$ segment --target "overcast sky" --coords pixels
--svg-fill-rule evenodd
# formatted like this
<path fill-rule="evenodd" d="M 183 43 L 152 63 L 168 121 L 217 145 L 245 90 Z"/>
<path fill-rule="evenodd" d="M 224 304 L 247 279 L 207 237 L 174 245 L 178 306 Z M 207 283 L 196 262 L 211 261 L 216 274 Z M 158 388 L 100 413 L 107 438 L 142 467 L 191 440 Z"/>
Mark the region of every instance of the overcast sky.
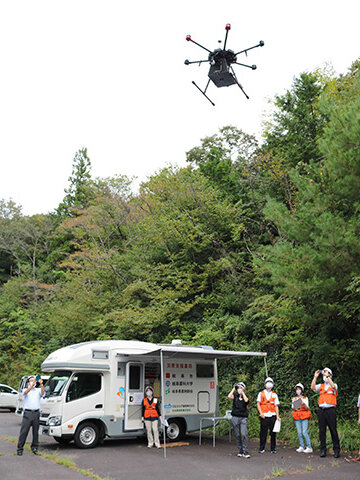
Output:
<path fill-rule="evenodd" d="M 87 146 L 94 176 L 110 176 L 120 174 L 138 177 L 139 181 L 168 164 L 185 165 L 185 152 L 199 144 L 201 138 L 214 134 L 222 126 L 231 124 L 260 137 L 265 112 L 270 109 L 268 100 L 290 88 L 294 76 L 331 63 L 337 73 L 345 72 L 360 53 L 359 29 L 360 5 L 359 0 L 274 0 L 238 1 L 228 0 L 142 0 L 126 2 L 122 0 L 22 0 L 0 1 L 0 163 L 0 198 L 11 198 L 21 205 L 26 214 L 43 213 L 53 210 L 63 198 L 75 151 Z M 207 53 L 184 39 L 187 34 L 211 50 L 218 47 L 218 40 L 224 40 L 225 26 L 228 21 L 231 25 L 227 47 L 237 51 L 265 40 L 265 46 L 249 52 L 248 59 L 242 56 L 237 60 L 259 66 L 255 71 L 235 66 L 239 79 L 251 100 L 246 99 L 237 86 L 218 89 L 212 84 L 207 92 L 217 106 L 212 107 L 190 82 L 194 80 L 202 87 L 206 85 L 208 64 L 185 66 L 184 59 L 197 60 L 207 58 Z"/>

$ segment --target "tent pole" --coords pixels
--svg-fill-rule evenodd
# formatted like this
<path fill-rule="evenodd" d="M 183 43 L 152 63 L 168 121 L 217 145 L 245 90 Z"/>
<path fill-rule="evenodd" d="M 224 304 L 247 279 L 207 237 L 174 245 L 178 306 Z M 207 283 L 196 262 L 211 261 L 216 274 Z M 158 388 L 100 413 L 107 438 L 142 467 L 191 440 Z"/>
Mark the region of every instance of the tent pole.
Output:
<path fill-rule="evenodd" d="M 264 356 L 264 361 L 265 367 L 266 377 L 268 377 L 268 371 L 266 359 L 266 356 Z"/>
<path fill-rule="evenodd" d="M 165 420 L 165 412 L 164 405 L 165 399 L 164 378 L 164 369 L 163 358 L 163 354 L 162 350 L 160 350 L 160 354 L 161 372 L 161 395 L 162 397 L 161 408 L 163 420 Z M 167 457 L 166 452 L 166 429 L 165 425 L 163 425 L 164 445 L 164 459 L 168 458 Z"/>

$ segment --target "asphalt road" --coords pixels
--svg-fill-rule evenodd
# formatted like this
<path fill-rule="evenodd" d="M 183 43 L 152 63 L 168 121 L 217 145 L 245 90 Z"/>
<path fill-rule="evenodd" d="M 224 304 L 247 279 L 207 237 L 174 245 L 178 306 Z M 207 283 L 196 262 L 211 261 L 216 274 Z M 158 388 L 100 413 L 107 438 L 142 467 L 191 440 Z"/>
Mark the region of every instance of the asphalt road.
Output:
<path fill-rule="evenodd" d="M 58 459 L 71 461 L 74 469 L 56 463 L 41 456 L 35 456 L 25 449 L 23 457 L 16 457 L 16 445 L 3 437 L 17 438 L 20 426 L 20 419 L 13 414 L 0 411 L 0 480 L 47 480 L 51 478 L 57 480 L 85 480 L 90 477 L 78 470 L 84 469 L 98 476 L 97 479 L 130 480 L 151 479 L 184 480 L 263 480 L 278 477 L 290 480 L 360 480 L 360 465 L 350 461 L 351 456 L 342 455 L 339 460 L 330 455 L 321 460 L 317 452 L 311 455 L 300 454 L 291 449 L 279 446 L 277 455 L 271 455 L 268 451 L 262 455 L 257 453 L 258 441 L 250 442 L 251 459 L 238 458 L 234 440 L 230 445 L 227 437 L 218 438 L 214 449 L 210 436 L 204 437 L 202 446 L 198 446 L 198 435 L 187 436 L 188 446 L 167 448 L 167 459 L 163 459 L 163 450 L 148 449 L 144 440 L 108 440 L 102 445 L 90 450 L 78 450 L 73 443 L 66 446 L 59 446 L 51 437 L 41 436 L 40 451 L 45 454 L 56 454 Z M 28 440 L 32 440 L 30 432 Z"/>

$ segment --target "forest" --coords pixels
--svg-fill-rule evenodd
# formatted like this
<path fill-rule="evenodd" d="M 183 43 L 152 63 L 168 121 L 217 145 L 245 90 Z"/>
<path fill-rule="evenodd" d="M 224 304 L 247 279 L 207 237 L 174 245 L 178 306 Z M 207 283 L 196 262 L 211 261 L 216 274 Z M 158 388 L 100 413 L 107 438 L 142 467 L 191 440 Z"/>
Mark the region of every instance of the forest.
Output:
<path fill-rule="evenodd" d="M 120 174 L 110 178 L 94 178 L 91 173 L 91 163 L 86 147 L 76 152 L 62 202 L 49 214 L 23 215 L 21 206 L 11 199 L 0 200 L 0 382 L 17 386 L 23 374 L 40 371 L 40 364 L 51 351 L 70 344 L 99 339 L 131 339 L 167 343 L 176 337 L 185 344 L 209 345 L 217 349 L 267 352 L 269 373 L 274 379 L 284 415 L 289 411 L 295 384 L 302 381 L 314 406 L 317 397 L 309 391 L 315 369 L 330 367 L 339 386 L 338 409 L 344 436 L 360 439 L 356 426 L 356 401 L 360 387 L 360 174 L 360 62 L 356 60 L 345 74 L 337 75 L 327 68 L 300 74 L 285 93 L 273 98 L 273 107 L 262 128 L 261 141 L 234 126 L 225 126 L 204 139 L 186 154 L 187 165 L 183 167 L 170 166 L 155 173 L 134 191 L 131 179 Z M 265 370 L 262 361 L 250 359 L 220 363 L 221 404 L 223 409 L 229 408 L 225 397 L 235 381 L 245 380 L 251 399 L 264 386 Z"/>

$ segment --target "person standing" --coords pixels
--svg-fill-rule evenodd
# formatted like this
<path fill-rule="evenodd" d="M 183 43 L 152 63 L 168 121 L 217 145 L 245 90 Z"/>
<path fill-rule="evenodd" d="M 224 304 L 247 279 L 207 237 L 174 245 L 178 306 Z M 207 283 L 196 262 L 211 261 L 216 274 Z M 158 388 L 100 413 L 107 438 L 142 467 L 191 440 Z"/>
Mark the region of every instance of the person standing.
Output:
<path fill-rule="evenodd" d="M 312 390 L 315 392 L 320 392 L 318 403 L 319 407 L 317 412 L 319 427 L 320 451 L 320 457 L 326 457 L 326 427 L 328 427 L 331 434 L 335 458 L 340 458 L 340 443 L 337 429 L 336 410 L 338 391 L 338 386 L 333 382 L 331 369 L 326 367 L 322 371 L 318 370 L 315 373 L 311 385 Z M 323 383 L 319 384 L 315 384 L 321 372 L 323 376 Z"/>
<path fill-rule="evenodd" d="M 233 401 L 233 405 L 231 413 L 232 417 L 232 422 L 237 443 L 238 451 L 237 456 L 241 457 L 250 458 L 250 455 L 248 451 L 247 422 L 248 412 L 248 406 L 249 400 L 245 393 L 246 385 L 242 382 L 234 385 L 233 390 L 229 393 L 228 398 Z"/>
<path fill-rule="evenodd" d="M 359 394 L 357 403 L 358 411 L 358 419 L 357 423 L 360 427 L 360 394 Z M 360 462 L 360 449 L 359 451 L 359 455 L 352 460 L 355 462 Z"/>
<path fill-rule="evenodd" d="M 278 406 L 279 402 L 277 394 L 273 391 L 274 383 L 272 378 L 268 377 L 265 381 L 265 389 L 258 394 L 257 401 L 257 408 L 260 415 L 260 445 L 258 453 L 265 453 L 265 448 L 268 430 L 270 430 L 271 446 L 271 453 L 276 455 L 276 433 L 273 431 L 276 419 L 280 421 L 279 410 Z"/>
<path fill-rule="evenodd" d="M 159 437 L 158 424 L 158 420 L 160 416 L 159 403 L 158 399 L 153 397 L 153 388 L 149 386 L 145 391 L 146 397 L 142 401 L 142 420 L 145 424 L 146 429 L 147 433 L 148 447 L 149 448 L 153 447 L 155 441 L 156 448 L 161 448 Z"/>
<path fill-rule="evenodd" d="M 308 432 L 308 420 L 310 419 L 311 415 L 308 398 L 304 394 L 304 387 L 302 383 L 298 383 L 295 387 L 296 396 L 292 400 L 293 416 L 297 430 L 300 446 L 296 451 L 300 453 L 312 453 L 313 451 L 311 445 L 310 438 Z M 305 447 L 306 442 L 306 449 Z"/>
<path fill-rule="evenodd" d="M 31 449 L 34 454 L 38 454 L 39 438 L 39 428 L 40 406 L 40 400 L 45 392 L 43 382 L 40 378 L 38 381 L 39 387 L 37 387 L 36 376 L 29 376 L 27 386 L 23 391 L 24 399 L 24 412 L 21 425 L 17 447 L 17 455 L 22 456 L 25 442 L 30 429 L 32 426 L 32 438 Z"/>

